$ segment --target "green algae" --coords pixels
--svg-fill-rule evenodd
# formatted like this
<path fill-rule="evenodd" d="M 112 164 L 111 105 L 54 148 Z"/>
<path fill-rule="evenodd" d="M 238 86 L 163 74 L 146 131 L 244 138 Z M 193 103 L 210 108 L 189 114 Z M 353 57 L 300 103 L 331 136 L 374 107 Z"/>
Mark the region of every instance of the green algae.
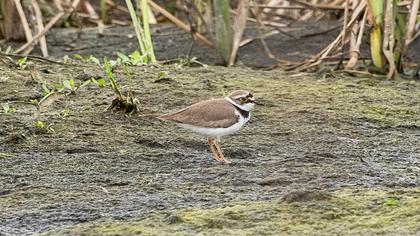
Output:
<path fill-rule="evenodd" d="M 420 114 L 416 113 L 418 112 L 415 107 L 390 106 L 383 104 L 369 104 L 367 105 L 361 106 L 359 110 L 359 114 L 368 119 L 383 125 L 388 125 L 395 126 L 405 124 L 410 125 L 408 124 L 419 126 L 420 124 L 418 117 L 420 117 Z"/>
<path fill-rule="evenodd" d="M 414 235 L 420 233 L 420 188 L 402 188 L 398 189 L 344 189 L 329 193 L 328 197 L 320 198 L 287 201 L 283 199 L 259 202 L 253 202 L 234 204 L 226 207 L 209 209 L 198 209 L 178 210 L 164 214 L 160 213 L 151 215 L 144 219 L 138 221 L 120 222 L 116 221 L 103 223 L 83 224 L 65 229 L 47 232 L 41 235 L 59 235 L 63 234 L 78 235 L 209 235 L 301 235 L 305 234 L 314 235 Z"/>

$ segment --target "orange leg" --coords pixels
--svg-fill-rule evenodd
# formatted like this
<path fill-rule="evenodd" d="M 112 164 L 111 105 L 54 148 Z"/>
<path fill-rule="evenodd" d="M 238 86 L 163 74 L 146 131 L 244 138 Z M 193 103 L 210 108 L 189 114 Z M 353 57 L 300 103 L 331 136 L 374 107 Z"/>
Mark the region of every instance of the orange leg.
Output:
<path fill-rule="evenodd" d="M 214 138 L 209 138 L 209 143 L 211 147 L 211 148 L 215 150 L 213 153 L 217 155 L 217 159 L 215 158 L 217 160 L 223 162 L 227 164 L 231 163 L 230 161 L 225 158 L 217 142 Z"/>
<path fill-rule="evenodd" d="M 212 153 L 213 158 L 218 161 L 221 162 L 222 162 L 222 159 L 220 159 L 218 153 L 217 149 L 214 144 L 214 139 L 212 138 L 208 138 L 208 142 L 210 149 Z"/>

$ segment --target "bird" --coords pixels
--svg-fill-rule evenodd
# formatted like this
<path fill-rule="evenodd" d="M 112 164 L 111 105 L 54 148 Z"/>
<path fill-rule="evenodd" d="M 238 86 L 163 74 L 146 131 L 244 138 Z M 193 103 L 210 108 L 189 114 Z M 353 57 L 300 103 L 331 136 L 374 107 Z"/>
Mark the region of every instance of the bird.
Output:
<path fill-rule="evenodd" d="M 207 141 L 214 159 L 219 162 L 227 164 L 232 162 L 226 159 L 218 143 L 221 137 L 233 134 L 239 131 L 251 118 L 251 111 L 257 103 L 251 92 L 244 90 L 235 90 L 224 98 L 212 99 L 198 102 L 172 113 L 164 114 L 157 117 L 158 119 L 173 122 L 183 128 L 207 137 Z"/>

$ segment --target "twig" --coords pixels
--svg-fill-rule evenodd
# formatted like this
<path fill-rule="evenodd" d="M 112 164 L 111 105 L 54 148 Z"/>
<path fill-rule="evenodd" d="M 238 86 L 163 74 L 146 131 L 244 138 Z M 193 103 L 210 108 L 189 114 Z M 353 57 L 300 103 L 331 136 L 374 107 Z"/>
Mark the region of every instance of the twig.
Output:
<path fill-rule="evenodd" d="M 64 12 L 61 12 L 58 14 L 50 20 L 42 31 L 37 33 L 33 38 L 32 40 L 26 43 L 14 52 L 17 53 L 18 53 L 24 50 L 35 42 L 41 37 L 46 34 L 51 27 L 64 15 Z"/>
<path fill-rule="evenodd" d="M 337 73 L 346 73 L 352 75 L 357 74 L 370 77 L 379 78 L 385 78 L 385 76 L 384 75 L 374 74 L 367 71 L 361 71 L 355 70 L 346 69 L 342 70 L 338 70 L 334 72 Z"/>
<path fill-rule="evenodd" d="M 38 28 L 38 32 L 42 31 L 44 28 L 42 16 L 42 13 L 38 4 L 36 0 L 31 0 L 31 3 L 34 9 L 35 14 Z M 46 41 L 46 37 L 43 35 L 40 39 L 40 46 L 42 54 L 44 57 L 48 57 L 48 50 Z"/>
<path fill-rule="evenodd" d="M 191 28 L 186 24 L 177 18 L 169 12 L 164 9 L 157 4 L 150 0 L 148 2 L 150 6 L 154 9 L 159 12 L 166 17 L 176 25 L 182 29 L 186 31 L 191 32 Z M 194 36 L 200 40 L 205 44 L 210 47 L 213 47 L 213 44 L 209 40 L 199 33 L 195 31 Z"/>
<path fill-rule="evenodd" d="M 245 46 L 246 45 L 257 39 L 264 38 L 264 39 L 270 36 L 275 35 L 280 33 L 280 31 L 276 30 L 272 30 L 274 31 L 271 31 L 265 34 L 261 35 L 260 36 L 246 39 L 240 42 L 239 47 Z"/>
<path fill-rule="evenodd" d="M 0 56 L 9 57 L 21 58 L 26 57 L 29 59 L 40 61 L 44 61 L 56 64 L 64 64 L 61 62 L 55 61 L 50 59 L 39 56 L 31 55 L 27 55 L 12 53 L 6 53 L 0 52 Z"/>

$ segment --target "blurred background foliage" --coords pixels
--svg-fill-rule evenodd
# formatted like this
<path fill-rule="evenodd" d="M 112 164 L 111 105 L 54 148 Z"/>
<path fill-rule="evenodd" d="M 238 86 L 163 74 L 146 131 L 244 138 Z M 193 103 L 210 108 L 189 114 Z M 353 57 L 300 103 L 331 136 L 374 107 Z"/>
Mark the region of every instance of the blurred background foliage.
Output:
<path fill-rule="evenodd" d="M 278 61 L 278 65 L 286 70 L 301 71 L 316 70 L 325 61 L 334 61 L 333 69 L 337 70 L 366 71 L 385 75 L 389 78 L 393 78 L 404 71 L 403 55 L 408 45 L 419 36 L 419 0 L 235 0 L 231 1 L 205 0 L 98 0 L 0 0 L 0 42 L 11 41 L 22 41 L 22 46 L 8 51 L 16 54 L 29 55 L 35 46 L 40 46 L 44 58 L 49 56 L 45 36 L 52 27 L 103 27 L 107 25 L 127 25 L 134 24 L 142 54 L 147 54 L 152 64 L 156 62 L 153 50 L 153 37 L 148 25 L 171 23 L 190 33 L 193 38 L 209 47 L 214 48 L 218 59 L 216 63 L 228 66 L 235 64 L 239 48 L 247 43 L 243 36 L 246 26 L 251 24 L 274 29 L 268 35 L 283 32 L 295 22 L 319 21 L 323 20 L 336 21 L 343 25 L 340 34 L 319 53 L 299 62 L 278 59 L 271 52 L 265 41 L 266 35 L 261 32 L 254 40 L 261 40 L 267 55 Z M 367 64 L 359 60 L 362 40 L 368 41 L 370 46 L 370 57 Z"/>

